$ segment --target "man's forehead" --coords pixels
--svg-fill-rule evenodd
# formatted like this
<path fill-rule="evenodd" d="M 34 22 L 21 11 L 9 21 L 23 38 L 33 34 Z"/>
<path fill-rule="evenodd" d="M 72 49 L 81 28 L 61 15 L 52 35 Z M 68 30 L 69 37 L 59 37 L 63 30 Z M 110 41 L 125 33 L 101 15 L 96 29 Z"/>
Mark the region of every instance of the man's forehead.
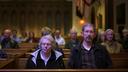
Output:
<path fill-rule="evenodd" d="M 88 26 L 84 27 L 84 30 L 93 30 L 95 29 L 91 26 Z"/>

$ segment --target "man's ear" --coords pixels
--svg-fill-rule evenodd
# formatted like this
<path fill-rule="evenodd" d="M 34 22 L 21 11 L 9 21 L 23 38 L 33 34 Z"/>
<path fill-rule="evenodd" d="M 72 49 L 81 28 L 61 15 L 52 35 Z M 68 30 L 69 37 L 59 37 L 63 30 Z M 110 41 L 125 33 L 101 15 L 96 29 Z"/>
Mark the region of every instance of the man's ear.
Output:
<path fill-rule="evenodd" d="M 93 38 L 97 37 L 97 33 L 95 31 L 93 37 Z"/>
<path fill-rule="evenodd" d="M 95 32 L 94 31 L 93 38 L 93 39 L 97 37 L 97 33 Z"/>
<path fill-rule="evenodd" d="M 82 31 L 81 34 L 82 38 L 84 36 Z"/>

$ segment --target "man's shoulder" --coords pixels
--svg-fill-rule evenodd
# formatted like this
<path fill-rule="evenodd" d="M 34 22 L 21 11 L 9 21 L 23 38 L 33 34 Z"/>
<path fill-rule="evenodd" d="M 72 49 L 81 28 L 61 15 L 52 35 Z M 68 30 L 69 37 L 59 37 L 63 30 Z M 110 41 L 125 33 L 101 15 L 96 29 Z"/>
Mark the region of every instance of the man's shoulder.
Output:
<path fill-rule="evenodd" d="M 80 42 L 76 47 L 72 48 L 72 51 L 80 51 L 82 46 L 82 44 Z"/>
<path fill-rule="evenodd" d="M 105 46 L 98 43 L 95 43 L 94 45 L 93 43 L 93 47 L 97 49 L 101 49 L 99 50 L 104 49 L 105 49 Z"/>

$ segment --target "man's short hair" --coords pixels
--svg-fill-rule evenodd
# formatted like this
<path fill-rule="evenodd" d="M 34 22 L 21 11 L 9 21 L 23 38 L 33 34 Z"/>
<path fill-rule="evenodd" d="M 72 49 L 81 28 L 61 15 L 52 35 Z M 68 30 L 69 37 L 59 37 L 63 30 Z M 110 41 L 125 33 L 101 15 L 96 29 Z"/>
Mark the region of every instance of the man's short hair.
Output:
<path fill-rule="evenodd" d="M 82 28 L 82 31 L 84 31 L 84 28 L 88 26 L 93 27 L 94 28 L 93 24 L 89 23 L 85 23 Z"/>

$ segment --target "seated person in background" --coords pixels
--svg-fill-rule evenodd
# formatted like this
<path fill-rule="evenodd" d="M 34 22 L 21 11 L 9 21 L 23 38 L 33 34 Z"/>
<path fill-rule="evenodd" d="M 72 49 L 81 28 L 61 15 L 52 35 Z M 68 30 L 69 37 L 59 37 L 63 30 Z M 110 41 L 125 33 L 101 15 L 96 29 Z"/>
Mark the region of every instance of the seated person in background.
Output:
<path fill-rule="evenodd" d="M 4 37 L 3 33 L 4 35 L 3 31 L 0 36 L 0 44 L 3 39 Z"/>
<path fill-rule="evenodd" d="M 121 42 L 123 46 L 124 49 L 128 49 L 128 29 L 124 28 L 126 29 L 123 29 L 122 34 L 123 32 L 123 37 L 121 39 L 122 41 Z"/>
<path fill-rule="evenodd" d="M 7 58 L 7 56 L 6 52 L 4 52 L 1 48 L 0 50 L 0 59 L 3 58 Z"/>
<path fill-rule="evenodd" d="M 12 33 L 10 29 L 5 29 L 3 33 L 3 39 L 1 39 L 1 45 L 2 49 L 5 48 L 18 48 L 18 43 L 14 40 L 11 38 Z"/>
<path fill-rule="evenodd" d="M 14 30 L 12 32 L 12 39 L 16 41 L 17 43 L 21 43 L 21 41 L 20 37 L 17 36 L 17 32 L 18 31 Z"/>
<path fill-rule="evenodd" d="M 29 32 L 28 35 L 28 39 L 25 41 L 28 43 L 33 43 L 38 42 L 35 37 L 35 36 L 34 32 Z"/>
<path fill-rule="evenodd" d="M 58 45 L 59 46 L 65 45 L 65 41 L 63 37 L 62 38 L 60 30 L 56 30 L 55 33 L 54 37 L 56 42 Z"/>
<path fill-rule="evenodd" d="M 27 41 L 28 37 L 28 33 L 26 32 L 22 32 L 21 35 L 20 39 L 22 43 L 25 43 Z"/>
<path fill-rule="evenodd" d="M 52 34 L 52 30 L 48 27 L 43 27 L 41 31 L 41 35 L 43 36 L 51 34 L 50 35 Z"/>
<path fill-rule="evenodd" d="M 77 47 L 75 46 L 79 45 L 80 42 L 77 38 L 77 34 L 76 30 L 72 29 L 70 31 L 70 40 L 65 44 L 65 48 L 71 49 Z"/>
<path fill-rule="evenodd" d="M 34 52 L 32 53 L 27 62 L 27 68 L 32 69 L 32 68 L 37 69 L 53 69 L 64 68 L 64 63 L 62 57 L 62 53 L 58 51 L 54 50 L 54 47 L 56 47 L 52 44 L 54 40 L 52 36 L 51 35 L 47 35 L 42 37 L 41 38 L 39 44 L 39 46 L 40 48 Z"/>
<path fill-rule="evenodd" d="M 103 45 L 107 47 L 105 48 L 109 51 L 108 52 L 112 54 L 113 53 L 120 53 L 123 49 L 121 44 L 116 40 L 115 39 L 115 34 L 113 30 L 111 29 L 107 29 L 105 33 L 105 41 L 101 43 Z"/>
<path fill-rule="evenodd" d="M 106 68 L 110 68 L 112 66 L 112 62 L 108 52 L 107 51 L 105 47 L 99 44 L 96 44 L 96 42 L 93 42 L 93 40 L 95 36 L 94 33 L 95 35 L 94 26 L 92 24 L 88 23 L 87 22 L 84 26 L 83 24 L 82 30 L 82 34 L 83 40 L 77 47 L 72 49 L 71 51 L 71 55 L 69 59 L 68 66 L 69 68 L 78 69 L 88 69 L 93 68 L 91 69 L 99 68 L 97 69 Z"/>
<path fill-rule="evenodd" d="M 105 32 L 103 30 L 98 32 L 97 41 L 96 42 L 100 44 L 105 41 Z"/>

